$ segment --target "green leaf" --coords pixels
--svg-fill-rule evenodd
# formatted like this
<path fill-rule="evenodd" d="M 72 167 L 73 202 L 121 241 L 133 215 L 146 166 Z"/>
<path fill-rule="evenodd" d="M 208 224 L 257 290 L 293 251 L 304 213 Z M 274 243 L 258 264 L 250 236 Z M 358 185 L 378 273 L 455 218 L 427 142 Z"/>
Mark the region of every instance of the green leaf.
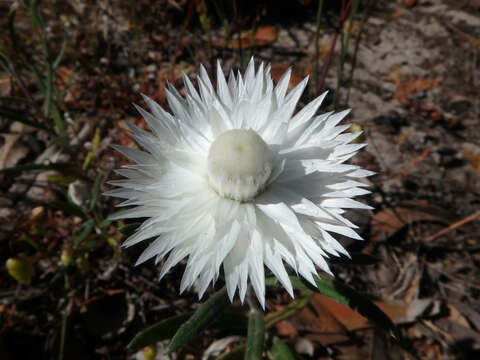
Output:
<path fill-rule="evenodd" d="M 104 174 L 100 171 L 97 175 L 94 182 L 91 195 L 89 206 L 89 211 L 93 210 L 97 201 L 98 201 L 98 197 L 99 195 L 101 182 Z"/>
<path fill-rule="evenodd" d="M 108 219 L 105 219 L 101 221 L 98 225 L 99 228 L 101 229 L 105 229 L 109 227 L 112 223 L 112 221 Z"/>
<path fill-rule="evenodd" d="M 295 360 L 295 357 L 290 350 L 288 346 L 277 337 L 275 336 L 272 340 L 271 346 L 268 351 L 267 353 L 268 357 L 272 360 Z"/>
<path fill-rule="evenodd" d="M 171 338 L 178 330 L 183 323 L 184 323 L 192 316 L 193 312 L 183 314 L 174 316 L 161 321 L 154 325 L 149 327 L 137 334 L 127 346 L 130 349 L 134 350 L 138 350 L 144 347 L 152 344 L 156 342 Z"/>
<path fill-rule="evenodd" d="M 296 300 L 292 302 L 284 308 L 274 313 L 268 315 L 265 319 L 265 326 L 268 330 L 270 328 L 278 322 L 287 319 L 296 315 L 302 311 L 303 309 L 309 302 L 314 293 L 310 290 L 306 289 L 305 293 Z"/>
<path fill-rule="evenodd" d="M 252 309 L 249 315 L 248 328 L 248 335 L 246 348 L 244 360 L 261 360 L 262 356 L 263 349 L 265 336 L 265 324 L 264 320 L 263 315 L 260 311 Z"/>
<path fill-rule="evenodd" d="M 167 348 L 167 352 L 171 352 L 176 350 L 191 340 L 194 336 L 199 334 L 202 330 L 224 310 L 230 302 L 228 298 L 226 288 L 224 288 L 213 295 L 204 303 L 199 307 L 188 321 L 183 324 L 175 334 Z"/>

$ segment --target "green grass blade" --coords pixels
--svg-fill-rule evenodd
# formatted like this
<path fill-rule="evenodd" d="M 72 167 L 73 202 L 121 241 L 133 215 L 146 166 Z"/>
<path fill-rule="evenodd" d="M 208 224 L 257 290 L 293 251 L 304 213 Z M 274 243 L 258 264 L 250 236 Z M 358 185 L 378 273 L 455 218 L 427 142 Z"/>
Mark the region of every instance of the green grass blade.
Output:
<path fill-rule="evenodd" d="M 20 236 L 20 239 L 25 241 L 26 242 L 38 251 L 40 250 L 40 247 L 36 241 L 31 237 L 27 234 L 25 233 Z"/>
<path fill-rule="evenodd" d="M 204 303 L 200 306 L 188 321 L 183 324 L 175 334 L 167 348 L 167 352 L 171 352 L 176 350 L 185 344 L 198 334 L 227 307 L 230 302 L 228 298 L 226 288 L 224 288 L 213 295 Z"/>
<path fill-rule="evenodd" d="M 92 211 L 96 204 L 97 203 L 100 192 L 100 188 L 103 177 L 104 174 L 100 171 L 97 175 L 94 182 L 93 186 L 90 200 L 89 205 L 89 211 Z"/>
<path fill-rule="evenodd" d="M 82 224 L 83 228 L 82 232 L 80 234 L 76 240 L 74 245 L 77 247 L 83 243 L 92 232 L 94 228 L 94 224 L 93 220 L 89 220 Z"/>
<path fill-rule="evenodd" d="M 60 51 L 52 65 L 53 69 L 57 69 L 60 64 L 63 57 L 64 56 L 68 41 L 68 33 L 66 32 L 65 31 L 64 35 L 61 48 Z"/>
<path fill-rule="evenodd" d="M 69 313 L 70 301 L 65 307 L 63 311 L 61 324 L 60 339 L 59 357 L 58 358 L 59 360 L 63 360 L 64 356 L 64 352 L 66 336 L 68 317 Z"/>
<path fill-rule="evenodd" d="M 12 110 L 10 109 L 0 108 L 0 116 L 12 121 L 17 121 L 29 126 L 31 126 L 39 129 L 44 130 L 50 133 L 53 133 L 53 131 L 44 125 L 37 122 L 32 121 L 28 120 L 28 115 L 26 111 Z"/>
<path fill-rule="evenodd" d="M 265 335 L 265 324 L 263 314 L 259 311 L 255 309 L 252 309 L 249 315 L 248 328 L 248 335 L 244 360 L 261 360 L 263 351 Z"/>

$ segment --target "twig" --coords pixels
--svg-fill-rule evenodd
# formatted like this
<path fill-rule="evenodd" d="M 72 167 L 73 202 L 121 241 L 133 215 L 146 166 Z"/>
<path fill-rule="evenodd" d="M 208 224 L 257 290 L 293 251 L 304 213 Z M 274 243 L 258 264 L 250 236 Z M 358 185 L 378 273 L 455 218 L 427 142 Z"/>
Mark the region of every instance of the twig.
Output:
<path fill-rule="evenodd" d="M 430 153 L 430 148 L 426 147 L 423 151 L 419 156 L 410 161 L 410 162 L 404 170 L 399 174 L 395 177 L 405 177 L 409 174 L 410 170 L 426 158 Z"/>
<path fill-rule="evenodd" d="M 474 220 L 479 217 L 480 217 L 480 210 L 479 210 L 474 213 L 466 217 L 465 218 L 453 223 L 447 227 L 440 231 L 424 239 L 425 242 L 430 242 L 447 233 L 464 225 L 465 224 L 470 222 Z"/>

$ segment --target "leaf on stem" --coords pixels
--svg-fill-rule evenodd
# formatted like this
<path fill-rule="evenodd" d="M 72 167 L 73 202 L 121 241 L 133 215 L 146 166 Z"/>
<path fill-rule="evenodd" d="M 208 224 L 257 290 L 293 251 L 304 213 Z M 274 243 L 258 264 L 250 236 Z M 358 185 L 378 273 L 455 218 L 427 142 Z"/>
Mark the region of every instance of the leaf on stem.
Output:
<path fill-rule="evenodd" d="M 156 342 L 171 338 L 178 330 L 182 324 L 186 322 L 192 315 L 194 313 L 190 312 L 188 313 L 182 314 L 171 317 L 161 321 L 151 326 L 137 334 L 127 346 L 129 349 L 136 350 L 140 349 L 144 347 L 152 344 Z"/>
<path fill-rule="evenodd" d="M 275 336 L 272 340 L 271 345 L 267 352 L 269 359 L 274 360 L 295 360 L 295 357 L 286 344 L 277 337 Z"/>
<path fill-rule="evenodd" d="M 199 307 L 195 312 L 178 330 L 173 337 L 167 349 L 167 352 L 171 352 L 176 350 L 187 343 L 195 336 L 205 329 L 207 325 L 217 317 L 227 306 L 230 303 L 228 299 L 226 287 L 211 296 L 208 300 Z"/>

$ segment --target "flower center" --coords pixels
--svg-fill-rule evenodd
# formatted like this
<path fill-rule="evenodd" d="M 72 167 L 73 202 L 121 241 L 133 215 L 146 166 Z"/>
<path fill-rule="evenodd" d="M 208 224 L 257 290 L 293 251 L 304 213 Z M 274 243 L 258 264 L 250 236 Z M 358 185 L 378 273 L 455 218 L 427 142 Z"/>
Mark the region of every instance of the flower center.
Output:
<path fill-rule="evenodd" d="M 253 199 L 263 190 L 272 171 L 272 154 L 268 146 L 258 134 L 252 130 L 244 130 L 237 129 L 224 132 L 211 144 L 208 156 L 208 179 L 211 186 L 220 196 L 240 201 L 248 201 Z"/>

